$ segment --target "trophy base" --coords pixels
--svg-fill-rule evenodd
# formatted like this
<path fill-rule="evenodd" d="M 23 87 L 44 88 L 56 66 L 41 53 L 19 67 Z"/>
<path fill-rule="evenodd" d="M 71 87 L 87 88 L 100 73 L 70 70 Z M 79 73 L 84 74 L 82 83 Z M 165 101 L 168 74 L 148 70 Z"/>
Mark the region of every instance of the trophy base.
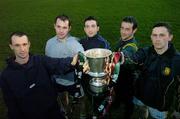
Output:
<path fill-rule="evenodd" d="M 105 77 L 103 76 L 107 75 L 107 73 L 101 72 L 102 73 L 94 72 L 88 72 L 88 76 L 89 75 L 92 77 L 98 77 L 96 78 L 101 77 Z"/>

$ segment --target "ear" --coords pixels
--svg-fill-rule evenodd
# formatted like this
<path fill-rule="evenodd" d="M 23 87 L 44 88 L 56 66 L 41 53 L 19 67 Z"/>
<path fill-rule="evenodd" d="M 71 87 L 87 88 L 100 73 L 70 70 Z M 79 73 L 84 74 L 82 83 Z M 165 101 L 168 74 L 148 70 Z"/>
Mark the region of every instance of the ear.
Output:
<path fill-rule="evenodd" d="M 69 26 L 69 32 L 71 30 L 71 26 Z"/>
<path fill-rule="evenodd" d="M 85 29 L 86 29 L 84 26 L 84 31 L 85 33 Z"/>
<path fill-rule="evenodd" d="M 31 46 L 31 42 L 29 40 L 29 48 Z"/>
<path fill-rule="evenodd" d="M 97 27 L 97 31 L 99 31 L 100 27 L 98 25 Z"/>
<path fill-rule="evenodd" d="M 137 28 L 133 30 L 134 35 L 135 34 L 137 30 Z"/>
<path fill-rule="evenodd" d="M 13 49 L 13 47 L 10 43 L 9 46 L 12 51 Z"/>
<path fill-rule="evenodd" d="M 54 30 L 56 26 L 54 23 Z"/>
<path fill-rule="evenodd" d="M 173 35 L 170 35 L 170 37 L 169 41 L 172 41 L 173 37 Z"/>

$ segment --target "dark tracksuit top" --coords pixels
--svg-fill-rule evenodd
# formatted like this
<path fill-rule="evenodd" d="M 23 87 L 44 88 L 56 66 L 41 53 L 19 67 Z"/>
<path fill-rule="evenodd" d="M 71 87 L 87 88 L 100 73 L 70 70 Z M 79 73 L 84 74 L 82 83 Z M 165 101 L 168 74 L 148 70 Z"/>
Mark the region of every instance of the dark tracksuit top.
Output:
<path fill-rule="evenodd" d="M 70 63 L 71 65 L 72 58 L 60 59 L 54 59 L 44 56 L 36 56 L 30 55 L 29 61 L 25 64 L 21 65 L 15 62 L 13 57 L 7 61 L 7 65 L 6 69 L 2 72 L 0 81 L 3 94 L 5 102 L 8 108 L 8 115 L 9 119 L 64 119 L 64 117 L 60 111 L 58 107 L 56 93 L 53 83 L 50 77 L 53 74 L 60 74 L 64 72 L 69 70 L 71 67 Z"/>
<path fill-rule="evenodd" d="M 160 110 L 165 111 L 169 110 L 171 105 L 174 103 L 172 102 L 177 102 L 179 99 L 176 98 L 178 91 L 177 86 L 179 85 L 178 82 L 177 78 L 180 74 L 180 55 L 176 51 L 172 44 L 170 44 L 168 49 L 166 52 L 161 55 L 157 54 L 153 47 L 147 47 L 139 50 L 129 59 L 133 62 L 140 65 L 142 73 L 136 82 L 136 97 L 142 101 L 145 104 L 149 106 Z"/>
<path fill-rule="evenodd" d="M 133 69 L 132 65 L 126 64 L 122 65 L 121 65 L 119 74 L 117 82 L 115 88 L 116 95 L 121 101 L 129 103 L 132 102 L 134 88 L 133 90 L 133 81 L 135 77 L 134 76 L 134 67 Z M 135 38 L 132 38 L 132 39 L 125 41 L 119 40 L 118 44 L 117 45 L 115 50 L 118 51 L 120 51 L 124 53 L 124 55 L 131 56 L 138 50 L 138 46 L 137 42 Z"/>
<path fill-rule="evenodd" d="M 96 48 L 101 48 L 110 49 L 110 46 L 107 40 L 104 39 L 101 35 L 97 34 L 93 37 L 87 37 L 80 40 L 80 42 L 82 45 L 85 51 L 89 49 Z"/>

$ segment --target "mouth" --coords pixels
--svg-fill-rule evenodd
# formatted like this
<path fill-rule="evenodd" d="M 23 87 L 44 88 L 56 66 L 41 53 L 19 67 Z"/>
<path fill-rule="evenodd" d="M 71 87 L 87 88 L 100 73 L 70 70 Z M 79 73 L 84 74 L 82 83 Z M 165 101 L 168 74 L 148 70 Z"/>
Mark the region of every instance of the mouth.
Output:
<path fill-rule="evenodd" d="M 160 45 L 160 43 L 154 43 L 154 45 Z"/>
<path fill-rule="evenodd" d="M 21 52 L 20 55 L 25 55 L 26 53 L 25 52 Z"/>
<path fill-rule="evenodd" d="M 64 36 L 64 34 L 59 34 L 59 36 Z"/>

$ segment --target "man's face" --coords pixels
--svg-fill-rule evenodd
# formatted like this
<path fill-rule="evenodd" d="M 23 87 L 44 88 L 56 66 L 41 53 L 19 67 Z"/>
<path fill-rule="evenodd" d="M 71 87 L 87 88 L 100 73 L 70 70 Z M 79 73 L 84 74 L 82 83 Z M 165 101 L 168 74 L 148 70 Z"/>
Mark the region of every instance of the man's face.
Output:
<path fill-rule="evenodd" d="M 69 32 L 71 28 L 69 25 L 69 21 L 68 20 L 62 21 L 61 19 L 57 19 L 56 24 L 54 24 L 54 29 L 55 27 L 56 34 L 59 39 L 63 39 L 67 37 Z"/>
<path fill-rule="evenodd" d="M 92 37 L 96 35 L 99 30 L 99 26 L 97 26 L 97 24 L 95 20 L 89 20 L 85 22 L 84 30 L 85 32 L 88 37 Z"/>
<path fill-rule="evenodd" d="M 152 29 L 151 38 L 153 44 L 155 49 L 160 50 L 162 50 L 168 48 L 168 42 L 172 40 L 173 36 L 170 34 L 169 33 L 167 29 L 168 28 L 162 27 L 156 27 Z"/>
<path fill-rule="evenodd" d="M 22 37 L 16 36 L 12 36 L 11 40 L 12 42 L 13 43 L 9 45 L 12 50 L 13 50 L 17 60 L 17 57 L 19 59 L 23 59 L 21 60 L 28 58 L 29 57 L 29 53 L 30 43 L 27 37 L 25 36 L 20 36 Z"/>
<path fill-rule="evenodd" d="M 136 29 L 133 30 L 133 24 L 131 23 L 126 22 L 122 22 L 120 28 L 121 39 L 124 41 L 129 40 L 133 37 L 135 32 L 136 32 Z"/>

